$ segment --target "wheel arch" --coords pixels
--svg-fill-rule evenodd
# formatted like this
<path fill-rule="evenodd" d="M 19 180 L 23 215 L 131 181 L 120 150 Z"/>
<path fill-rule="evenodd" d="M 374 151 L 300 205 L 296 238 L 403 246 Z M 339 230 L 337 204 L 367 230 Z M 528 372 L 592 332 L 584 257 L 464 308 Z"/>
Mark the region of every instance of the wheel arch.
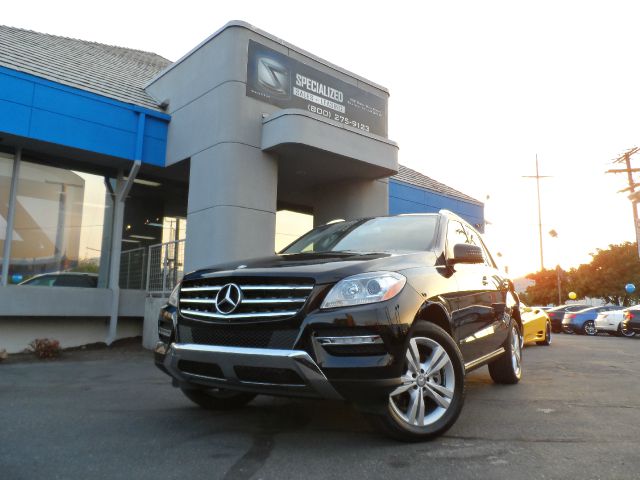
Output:
<path fill-rule="evenodd" d="M 444 330 L 454 339 L 452 324 L 450 314 L 443 304 L 435 302 L 425 302 L 421 307 L 417 313 L 414 320 L 414 324 L 419 321 L 424 321 L 435 324 Z"/>

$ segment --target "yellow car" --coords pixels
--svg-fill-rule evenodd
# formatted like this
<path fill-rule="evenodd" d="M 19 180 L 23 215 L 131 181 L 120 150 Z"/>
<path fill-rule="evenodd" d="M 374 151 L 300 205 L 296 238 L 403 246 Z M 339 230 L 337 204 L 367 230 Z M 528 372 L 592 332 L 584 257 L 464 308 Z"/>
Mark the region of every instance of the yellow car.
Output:
<path fill-rule="evenodd" d="M 521 302 L 520 307 L 521 317 L 523 325 L 523 343 L 525 344 L 534 342 L 538 345 L 550 345 L 551 341 L 551 322 L 549 317 L 545 311 L 541 309 L 533 307 L 529 307 L 522 303 Z"/>

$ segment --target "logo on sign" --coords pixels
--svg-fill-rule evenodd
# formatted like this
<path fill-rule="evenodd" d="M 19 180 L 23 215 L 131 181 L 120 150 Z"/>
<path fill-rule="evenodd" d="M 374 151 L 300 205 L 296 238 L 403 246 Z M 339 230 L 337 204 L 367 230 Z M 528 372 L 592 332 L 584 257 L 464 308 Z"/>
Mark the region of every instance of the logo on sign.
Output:
<path fill-rule="evenodd" d="M 290 71 L 277 61 L 269 57 L 261 57 L 257 59 L 257 76 L 258 84 L 272 95 L 280 97 L 289 97 L 290 93 Z"/>

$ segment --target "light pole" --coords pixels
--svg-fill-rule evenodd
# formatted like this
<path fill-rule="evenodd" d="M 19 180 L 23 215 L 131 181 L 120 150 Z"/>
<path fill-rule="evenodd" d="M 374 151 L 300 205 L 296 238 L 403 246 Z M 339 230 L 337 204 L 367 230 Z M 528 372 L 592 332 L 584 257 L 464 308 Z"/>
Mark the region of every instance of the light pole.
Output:
<path fill-rule="evenodd" d="M 538 217 L 539 235 L 540 263 L 542 272 L 544 270 L 543 247 L 542 227 L 541 212 L 540 187 L 540 178 L 551 178 L 548 176 L 543 176 L 539 175 L 539 170 L 538 157 L 536 153 L 536 175 L 523 176 L 523 178 L 536 178 L 537 194 Z"/>

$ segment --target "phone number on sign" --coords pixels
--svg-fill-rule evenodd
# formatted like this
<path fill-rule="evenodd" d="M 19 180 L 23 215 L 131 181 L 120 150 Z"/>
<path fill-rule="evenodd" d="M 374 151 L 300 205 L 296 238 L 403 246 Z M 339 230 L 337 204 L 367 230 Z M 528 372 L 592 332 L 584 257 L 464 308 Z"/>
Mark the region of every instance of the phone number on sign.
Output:
<path fill-rule="evenodd" d="M 362 130 L 368 132 L 370 131 L 370 126 L 366 124 L 361 123 L 339 114 L 331 112 L 329 110 L 310 104 L 308 106 L 308 110 L 313 113 L 315 113 L 324 117 L 332 119 L 339 122 Z"/>

